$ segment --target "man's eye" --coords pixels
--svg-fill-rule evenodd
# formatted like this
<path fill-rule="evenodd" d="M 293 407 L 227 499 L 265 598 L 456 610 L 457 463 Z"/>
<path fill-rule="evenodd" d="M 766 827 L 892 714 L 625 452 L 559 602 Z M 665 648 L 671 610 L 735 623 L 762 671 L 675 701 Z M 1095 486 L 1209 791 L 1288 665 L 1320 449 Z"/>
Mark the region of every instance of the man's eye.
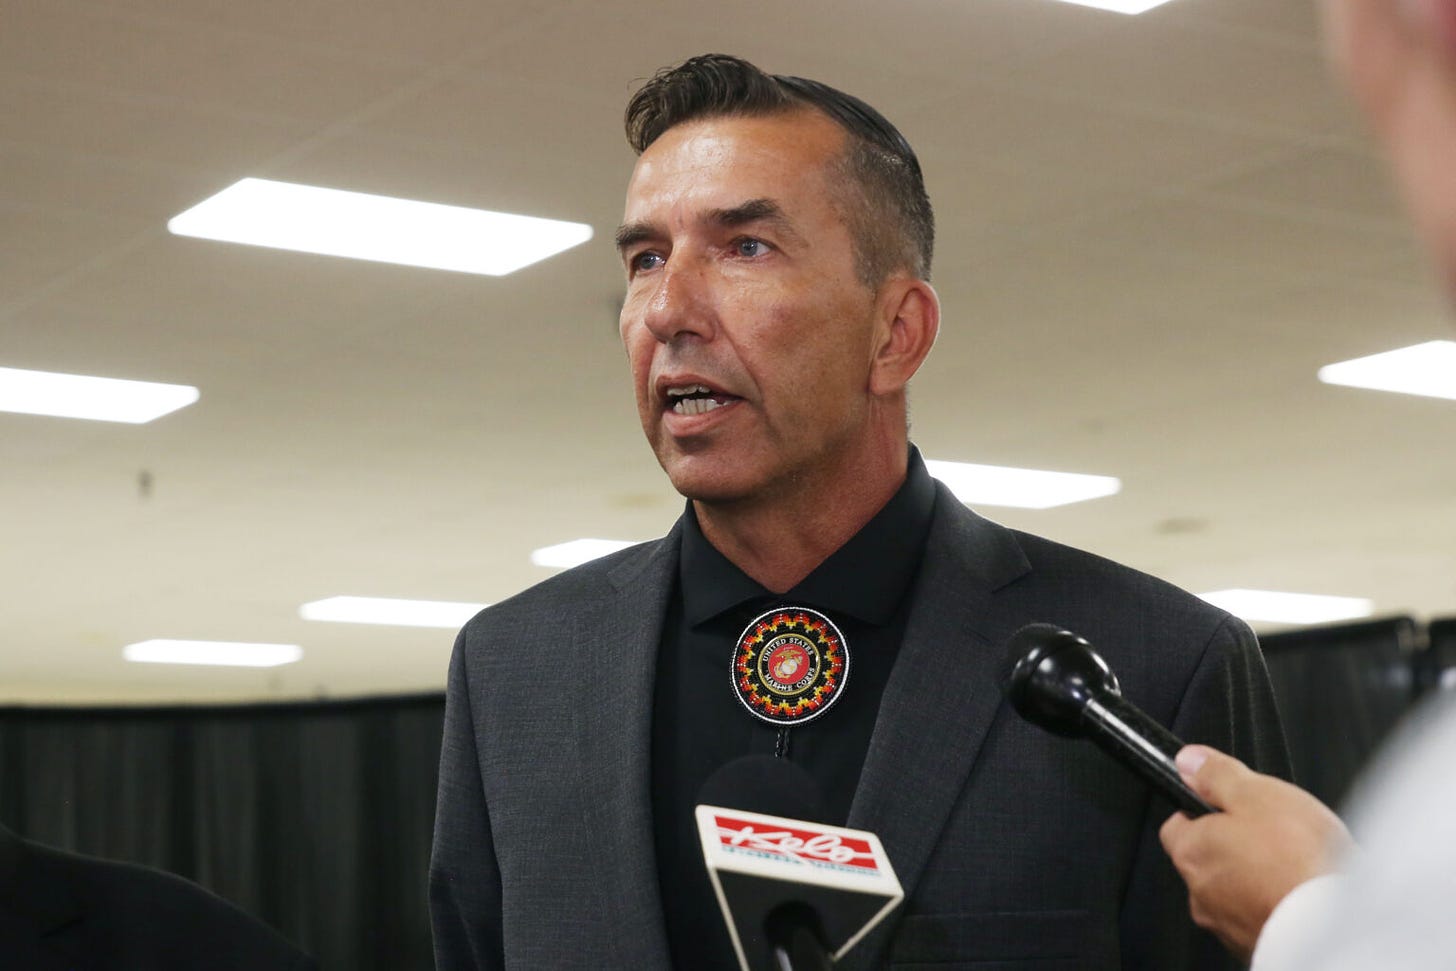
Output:
<path fill-rule="evenodd" d="M 769 250 L 768 245 L 760 240 L 749 238 L 744 238 L 735 242 L 734 246 L 738 255 L 744 257 L 757 257 L 766 254 Z"/>
<path fill-rule="evenodd" d="M 650 251 L 637 254 L 630 259 L 629 267 L 632 272 L 637 272 L 654 269 L 662 265 L 662 257 L 658 254 Z"/>

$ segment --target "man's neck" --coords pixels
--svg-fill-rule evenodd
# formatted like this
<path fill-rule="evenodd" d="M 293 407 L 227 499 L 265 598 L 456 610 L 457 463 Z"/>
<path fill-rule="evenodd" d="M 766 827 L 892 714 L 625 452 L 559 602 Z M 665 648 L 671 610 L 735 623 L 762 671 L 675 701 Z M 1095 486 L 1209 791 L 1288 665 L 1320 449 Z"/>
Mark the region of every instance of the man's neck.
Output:
<path fill-rule="evenodd" d="M 722 504 L 693 501 L 700 528 L 708 542 L 746 574 L 771 592 L 782 593 L 792 588 L 853 537 L 887 504 L 906 479 L 908 442 L 854 473 L 836 476 L 828 487 L 800 488 L 790 495 Z"/>

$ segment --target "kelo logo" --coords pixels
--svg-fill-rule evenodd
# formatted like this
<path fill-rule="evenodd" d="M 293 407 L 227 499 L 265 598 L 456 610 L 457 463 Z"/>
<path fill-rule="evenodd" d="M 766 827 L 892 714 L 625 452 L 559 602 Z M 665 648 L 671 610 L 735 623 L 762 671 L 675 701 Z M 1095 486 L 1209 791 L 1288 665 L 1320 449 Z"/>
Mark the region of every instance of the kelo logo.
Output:
<path fill-rule="evenodd" d="M 771 856 L 813 864 L 828 864 L 850 867 L 863 871 L 878 871 L 879 867 L 869 841 L 832 833 L 781 826 L 765 827 L 760 823 L 724 815 L 714 815 L 721 846 L 747 850 Z"/>

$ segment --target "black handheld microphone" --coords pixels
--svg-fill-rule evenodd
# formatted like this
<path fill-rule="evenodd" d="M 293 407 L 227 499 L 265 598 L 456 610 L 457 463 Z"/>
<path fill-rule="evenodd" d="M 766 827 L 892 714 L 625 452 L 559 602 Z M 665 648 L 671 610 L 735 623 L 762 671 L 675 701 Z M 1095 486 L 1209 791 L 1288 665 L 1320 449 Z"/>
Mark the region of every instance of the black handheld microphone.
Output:
<path fill-rule="evenodd" d="M 761 755 L 739 758 L 719 769 L 702 787 L 696 812 L 705 864 L 743 971 L 825 971 L 898 905 L 904 894 L 875 835 L 809 821 L 824 816 L 815 784 L 802 768 L 787 760 Z"/>
<path fill-rule="evenodd" d="M 1217 811 L 1184 783 L 1173 759 L 1185 743 L 1121 696 L 1121 689 L 1111 669 L 1084 638 L 1050 624 L 1031 624 L 1017 631 L 1008 642 L 1001 690 L 1023 718 L 1053 733 L 1069 737 L 1087 737 L 1132 770 L 1189 816 L 1198 816 Z"/>

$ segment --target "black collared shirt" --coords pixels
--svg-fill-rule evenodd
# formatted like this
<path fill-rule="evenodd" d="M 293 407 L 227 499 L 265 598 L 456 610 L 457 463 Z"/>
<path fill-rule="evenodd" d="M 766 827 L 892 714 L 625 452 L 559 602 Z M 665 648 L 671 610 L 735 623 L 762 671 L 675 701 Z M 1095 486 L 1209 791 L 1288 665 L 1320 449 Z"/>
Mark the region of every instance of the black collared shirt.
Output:
<path fill-rule="evenodd" d="M 917 450 L 911 447 L 906 481 L 888 503 L 853 537 L 789 592 L 773 595 L 712 547 L 701 533 L 691 503 L 684 514 L 678 582 L 665 620 L 656 676 L 652 738 L 653 811 L 659 877 L 674 967 L 734 969 L 738 966 L 703 864 L 693 813 L 702 786 L 719 767 L 745 754 L 775 754 L 780 729 L 749 714 L 733 693 L 729 673 L 735 646 L 750 619 L 779 605 L 810 607 L 829 616 L 843 633 L 849 655 L 849 675 L 840 698 L 820 718 L 788 729 L 786 756 L 804 768 L 817 783 L 829 824 L 845 824 L 883 692 L 904 633 L 912 585 L 919 568 L 935 502 L 935 488 Z"/>

